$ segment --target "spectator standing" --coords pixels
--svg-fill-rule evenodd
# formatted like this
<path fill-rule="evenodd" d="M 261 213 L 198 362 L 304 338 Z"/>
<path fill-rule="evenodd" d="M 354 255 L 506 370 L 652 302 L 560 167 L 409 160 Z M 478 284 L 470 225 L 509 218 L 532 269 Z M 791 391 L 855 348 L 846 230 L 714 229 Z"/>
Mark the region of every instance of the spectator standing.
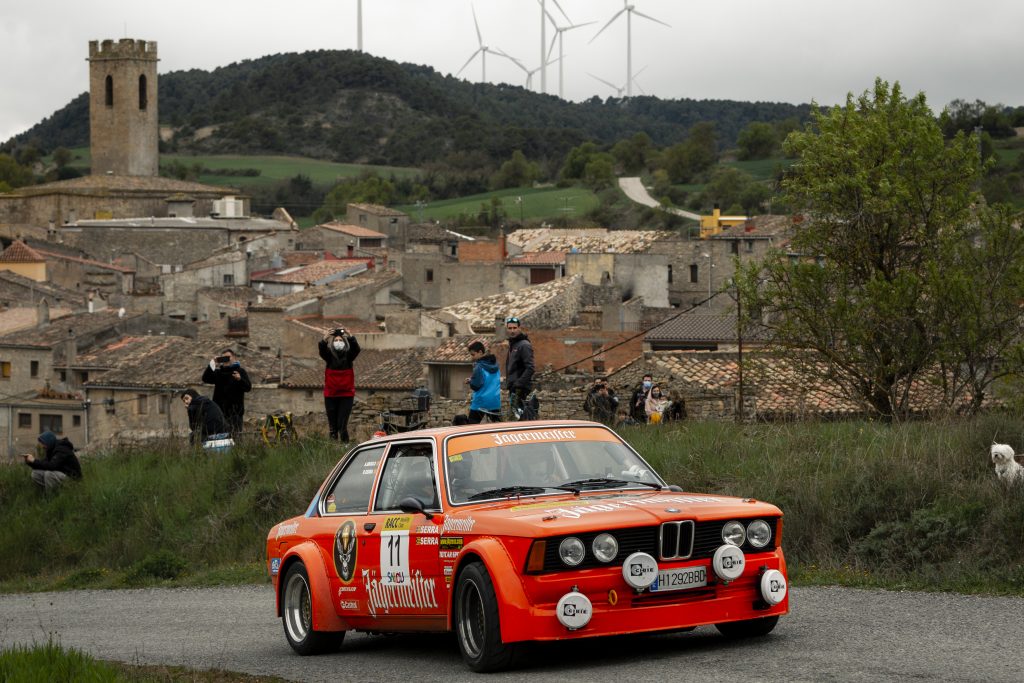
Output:
<path fill-rule="evenodd" d="M 590 398 L 590 409 L 588 412 L 592 419 L 607 424 L 613 424 L 616 412 L 607 383 L 599 383 L 595 389 L 595 393 Z"/>
<path fill-rule="evenodd" d="M 33 482 L 45 491 L 53 491 L 57 489 L 69 478 L 76 480 L 82 480 L 82 472 L 80 462 L 75 454 L 73 444 L 66 438 L 59 438 L 51 431 L 45 431 L 38 436 L 36 449 L 39 458 L 30 453 L 23 455 L 25 463 L 32 468 L 31 478 Z"/>
<path fill-rule="evenodd" d="M 474 362 L 472 376 L 465 381 L 473 392 L 468 418 L 468 424 L 480 424 L 485 417 L 493 422 L 501 422 L 501 415 L 500 370 L 496 358 L 493 353 L 488 353 L 483 343 L 479 341 L 474 341 L 468 345 L 468 350 Z"/>
<path fill-rule="evenodd" d="M 629 409 L 630 415 L 636 422 L 641 423 L 647 422 L 647 417 L 645 405 L 648 393 L 653 385 L 653 378 L 651 374 L 644 374 L 641 383 L 633 392 L 631 397 Z"/>
<path fill-rule="evenodd" d="M 182 392 L 181 399 L 187 410 L 188 421 L 190 430 L 189 443 L 195 445 L 199 445 L 217 435 L 229 433 L 229 426 L 219 406 L 207 397 L 203 396 L 193 389 L 189 388 Z"/>
<path fill-rule="evenodd" d="M 665 411 L 669 406 L 671 402 L 668 397 L 663 395 L 660 385 L 654 383 L 645 401 L 645 412 L 649 423 L 656 424 L 661 422 L 664 416 Z"/>
<path fill-rule="evenodd" d="M 252 385 L 246 370 L 242 368 L 232 349 L 228 348 L 222 351 L 221 355 L 211 360 L 202 377 L 202 383 L 215 385 L 212 400 L 221 409 L 232 436 L 237 436 L 242 430 L 244 411 L 244 394 L 251 391 Z"/>
<path fill-rule="evenodd" d="M 516 419 L 529 420 L 537 418 L 527 404 L 527 399 L 532 389 L 532 382 L 535 371 L 533 347 L 527 335 L 522 331 L 519 318 L 513 316 L 506 319 L 506 331 L 509 343 L 509 349 L 506 361 L 506 382 L 512 415 Z"/>
<path fill-rule="evenodd" d="M 355 337 L 351 335 L 343 328 L 335 328 L 327 333 L 318 343 L 319 355 L 325 362 L 324 396 L 325 408 L 329 426 L 330 439 L 349 442 L 348 422 L 354 402 L 355 386 L 353 363 L 361 349 Z"/>

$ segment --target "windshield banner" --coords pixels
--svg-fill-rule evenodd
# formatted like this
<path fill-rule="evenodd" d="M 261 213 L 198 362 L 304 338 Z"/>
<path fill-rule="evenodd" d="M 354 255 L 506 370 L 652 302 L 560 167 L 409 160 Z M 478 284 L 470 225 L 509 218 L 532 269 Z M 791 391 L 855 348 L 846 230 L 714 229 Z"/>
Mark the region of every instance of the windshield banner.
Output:
<path fill-rule="evenodd" d="M 605 429 L 593 427 L 571 427 L 569 428 L 555 428 L 529 429 L 510 431 L 496 431 L 483 434 L 472 434 L 450 438 L 447 443 L 447 456 L 451 456 L 471 451 L 494 447 L 514 446 L 519 444 L 584 441 L 595 442 L 621 442 L 614 434 Z"/>

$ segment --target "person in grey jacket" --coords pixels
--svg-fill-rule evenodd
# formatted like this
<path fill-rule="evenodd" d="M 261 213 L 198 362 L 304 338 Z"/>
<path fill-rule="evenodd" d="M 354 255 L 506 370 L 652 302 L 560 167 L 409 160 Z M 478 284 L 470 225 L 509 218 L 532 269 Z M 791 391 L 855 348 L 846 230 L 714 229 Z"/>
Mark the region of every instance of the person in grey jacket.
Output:
<path fill-rule="evenodd" d="M 82 480 L 81 466 L 70 441 L 66 438 L 59 438 L 51 431 L 45 431 L 37 438 L 37 446 L 38 458 L 31 454 L 23 454 L 24 462 L 32 469 L 32 481 L 46 491 L 53 491 L 60 487 L 66 479 Z"/>

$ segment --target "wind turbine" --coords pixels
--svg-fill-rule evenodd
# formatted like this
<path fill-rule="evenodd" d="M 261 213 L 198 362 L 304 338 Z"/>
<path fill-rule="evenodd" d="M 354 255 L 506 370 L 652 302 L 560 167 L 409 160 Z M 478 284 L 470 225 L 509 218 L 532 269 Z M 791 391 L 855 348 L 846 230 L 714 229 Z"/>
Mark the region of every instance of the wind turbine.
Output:
<path fill-rule="evenodd" d="M 624 0 L 624 7 L 615 14 L 598 32 L 591 40 L 591 43 L 624 13 L 626 14 L 627 28 L 627 45 L 626 56 L 627 76 L 625 88 L 627 97 L 632 96 L 632 83 L 634 74 L 632 72 L 631 45 L 631 23 L 632 15 L 634 14 L 660 24 L 670 27 L 670 25 L 658 19 L 642 13 L 635 9 L 634 5 L 629 4 L 629 0 Z"/>
<path fill-rule="evenodd" d="M 478 49 L 474 51 L 462 68 L 456 74 L 457 77 L 469 65 L 478 54 L 481 55 L 482 75 L 482 82 L 486 82 L 486 56 L 488 52 L 505 57 L 514 61 L 516 60 L 497 48 L 492 49 L 484 44 L 475 11 L 475 7 L 471 6 L 479 45 Z"/>
<path fill-rule="evenodd" d="M 538 0 L 541 8 L 541 14 L 540 18 L 541 22 L 540 57 L 541 66 L 539 67 L 541 71 L 541 92 L 546 94 L 546 66 L 547 62 L 545 53 L 546 41 L 546 17 L 550 17 L 546 10 L 545 4 L 545 0 Z M 569 18 L 559 4 L 557 0 L 552 1 L 568 22 Z"/>
<path fill-rule="evenodd" d="M 532 86 L 532 77 L 545 66 L 552 64 L 556 61 L 560 61 L 560 57 L 555 60 L 549 61 L 544 64 L 533 69 L 529 69 L 519 60 L 496 49 L 495 51 L 508 58 L 521 69 L 526 74 L 525 89 L 530 90 Z"/>
<path fill-rule="evenodd" d="M 547 51 L 545 60 L 549 60 L 557 39 L 559 50 L 559 56 L 557 60 L 559 63 L 559 85 L 558 94 L 560 98 L 564 98 L 564 70 L 563 34 L 570 30 L 596 23 L 592 21 L 579 24 L 571 24 L 561 27 L 558 25 L 553 16 L 544 9 L 542 1 L 538 0 L 541 3 L 542 9 L 553 26 L 555 30 L 555 34 Z M 564 10 L 561 14 L 565 15 Z M 546 63 L 552 63 L 550 60 Z"/>
<path fill-rule="evenodd" d="M 607 85 L 617 92 L 617 97 L 621 98 L 623 94 L 623 91 L 627 89 L 627 85 L 618 86 L 613 83 L 588 72 L 591 77 Z M 636 77 L 648 67 L 646 65 L 638 71 L 633 77 L 633 82 L 641 92 L 641 94 L 646 94 L 644 91 L 636 81 Z"/>

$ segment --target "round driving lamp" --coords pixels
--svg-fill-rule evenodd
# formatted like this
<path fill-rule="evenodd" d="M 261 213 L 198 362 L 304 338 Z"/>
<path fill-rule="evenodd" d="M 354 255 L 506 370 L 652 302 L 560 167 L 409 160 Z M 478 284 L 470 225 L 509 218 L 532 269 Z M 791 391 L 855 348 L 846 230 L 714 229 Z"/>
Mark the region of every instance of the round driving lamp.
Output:
<path fill-rule="evenodd" d="M 583 542 L 579 539 L 575 537 L 568 537 L 561 542 L 559 546 L 559 555 L 564 564 L 571 566 L 576 566 L 584 559 L 585 553 L 585 548 Z"/>
<path fill-rule="evenodd" d="M 754 548 L 763 548 L 768 544 L 771 539 L 771 529 L 768 523 L 763 520 L 758 519 L 753 521 L 747 526 L 746 535 L 747 540 Z"/>
<path fill-rule="evenodd" d="M 613 561 L 617 555 L 619 547 L 616 538 L 608 533 L 602 533 L 595 538 L 592 543 L 592 550 L 595 557 L 601 562 L 606 563 Z"/>
<path fill-rule="evenodd" d="M 722 529 L 722 539 L 724 543 L 736 546 L 742 546 L 745 539 L 745 530 L 743 525 L 737 521 L 730 521 L 725 524 Z"/>

